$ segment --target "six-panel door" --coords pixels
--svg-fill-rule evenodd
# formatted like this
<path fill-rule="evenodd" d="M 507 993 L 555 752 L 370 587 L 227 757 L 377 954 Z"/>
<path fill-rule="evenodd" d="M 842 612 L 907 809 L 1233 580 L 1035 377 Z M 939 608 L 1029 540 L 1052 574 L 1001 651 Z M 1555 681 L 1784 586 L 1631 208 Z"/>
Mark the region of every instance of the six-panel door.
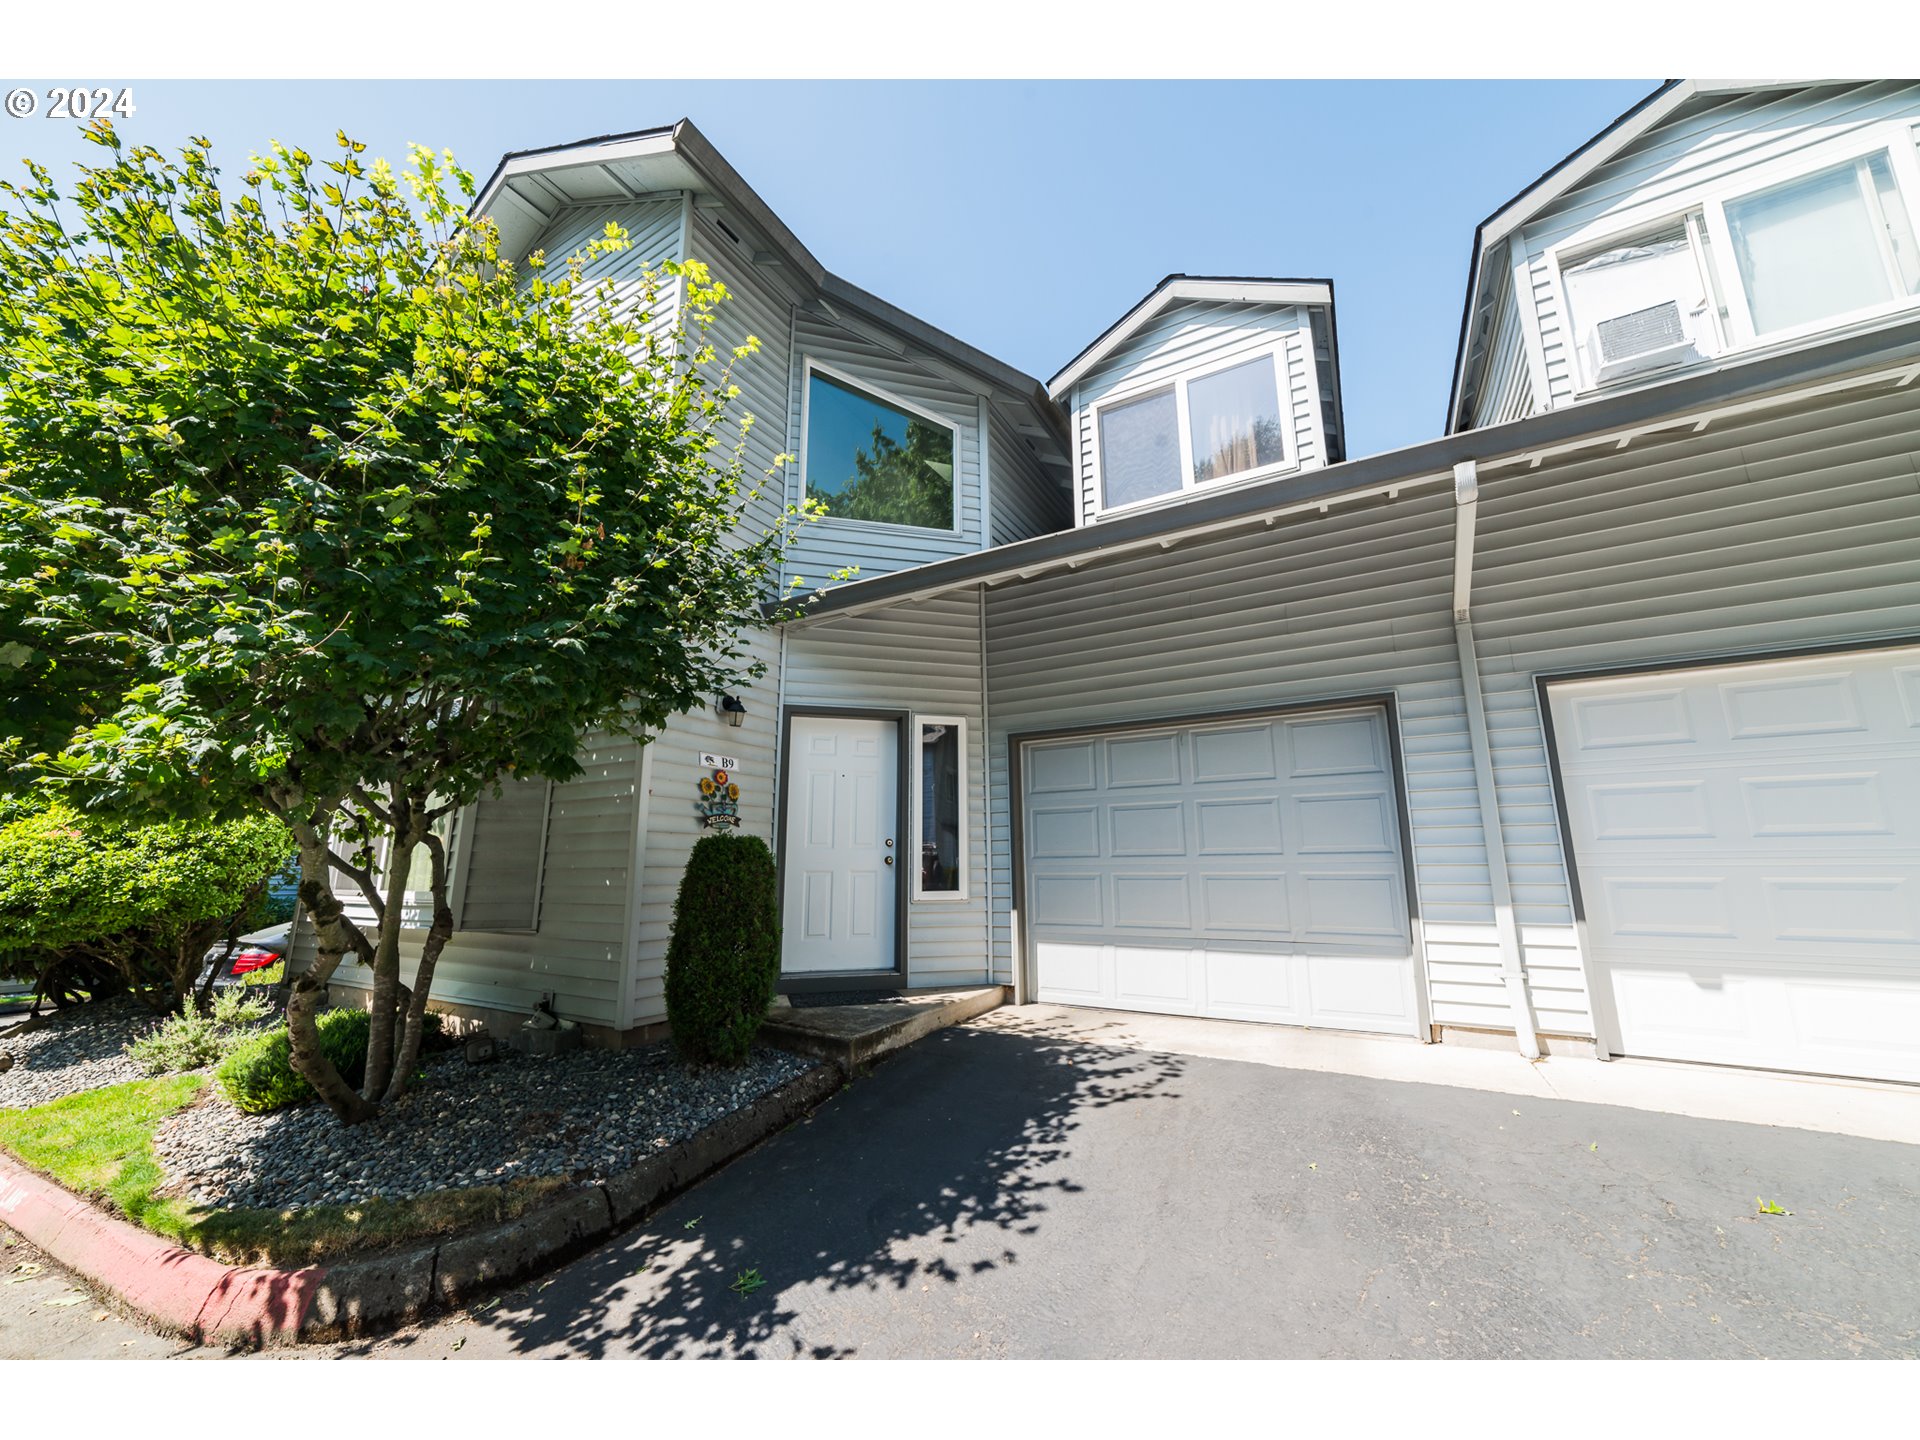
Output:
<path fill-rule="evenodd" d="M 785 845 L 782 860 L 784 891 L 782 970 L 787 974 L 894 970 L 900 848 L 898 829 L 898 727 L 893 720 L 796 716 L 791 720 Z"/>

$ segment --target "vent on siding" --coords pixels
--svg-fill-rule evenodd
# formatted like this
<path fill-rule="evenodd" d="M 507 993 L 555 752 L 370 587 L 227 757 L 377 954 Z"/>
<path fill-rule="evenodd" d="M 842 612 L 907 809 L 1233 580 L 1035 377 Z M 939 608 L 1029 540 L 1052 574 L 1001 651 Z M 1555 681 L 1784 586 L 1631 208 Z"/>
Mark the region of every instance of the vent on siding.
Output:
<path fill-rule="evenodd" d="M 508 780 L 499 795 L 483 794 L 465 818 L 473 826 L 467 852 L 461 923 L 465 930 L 525 932 L 537 931 L 549 812 L 550 782 L 543 780 Z"/>

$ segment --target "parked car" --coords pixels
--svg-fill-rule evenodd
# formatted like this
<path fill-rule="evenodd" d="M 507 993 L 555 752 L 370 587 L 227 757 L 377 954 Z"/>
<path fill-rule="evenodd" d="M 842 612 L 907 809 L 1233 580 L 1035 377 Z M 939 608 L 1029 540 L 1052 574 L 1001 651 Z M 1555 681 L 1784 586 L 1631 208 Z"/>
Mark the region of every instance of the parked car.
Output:
<path fill-rule="evenodd" d="M 223 972 L 215 981 L 216 987 L 224 987 L 241 983 L 248 975 L 272 965 L 286 956 L 292 922 L 285 922 L 240 937 L 229 962 Z M 226 952 L 226 942 L 222 941 L 210 948 L 205 958 L 206 965 L 219 965 Z"/>

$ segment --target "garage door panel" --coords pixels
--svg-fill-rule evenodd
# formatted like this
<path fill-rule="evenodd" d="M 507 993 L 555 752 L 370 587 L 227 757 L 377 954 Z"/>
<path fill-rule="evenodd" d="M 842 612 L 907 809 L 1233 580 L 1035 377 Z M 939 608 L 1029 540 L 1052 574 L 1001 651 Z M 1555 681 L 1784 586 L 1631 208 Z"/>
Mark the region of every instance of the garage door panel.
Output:
<path fill-rule="evenodd" d="M 1308 1023 L 1309 1012 L 1304 1000 L 1304 958 L 1298 956 L 1211 948 L 1205 952 L 1205 978 L 1208 1014 L 1225 1018 L 1299 1024 Z"/>
<path fill-rule="evenodd" d="M 1290 774 L 1295 778 L 1372 773 L 1381 774 L 1387 770 L 1383 729 L 1374 718 L 1362 715 L 1343 716 L 1286 721 L 1283 726 L 1291 762 Z"/>
<path fill-rule="evenodd" d="M 1092 805 L 1065 806 L 1054 805 L 1037 805 L 1029 812 L 1028 837 L 1034 859 L 1042 862 L 1100 857 L 1100 811 Z"/>
<path fill-rule="evenodd" d="M 1263 723 L 1257 726 L 1236 726 L 1196 730 L 1192 737 L 1192 765 L 1195 784 L 1201 786 L 1251 781 L 1269 781 L 1278 777 L 1275 737 L 1272 725 Z"/>
<path fill-rule="evenodd" d="M 1405 909 L 1395 875 L 1347 872 L 1306 872 L 1298 878 L 1302 895 L 1303 937 L 1310 940 L 1331 941 L 1358 937 L 1399 940 L 1405 934 Z"/>
<path fill-rule="evenodd" d="M 1391 855 L 1397 852 L 1397 825 L 1390 807 L 1390 795 L 1377 788 L 1361 792 L 1300 795 L 1295 802 L 1299 853 L 1320 855 L 1347 854 Z"/>
<path fill-rule="evenodd" d="M 1608 1042 L 1622 1053 L 1920 1081 L 1920 809 L 1920 651 L 1910 648 L 1558 683 L 1549 692 L 1571 845 L 1580 883 L 1590 960 L 1613 999 L 1617 1033 Z"/>
<path fill-rule="evenodd" d="M 1411 989 L 1405 982 L 1406 968 L 1400 959 L 1349 953 L 1337 955 L 1310 955 L 1305 957 L 1316 1023 L 1370 1029 L 1412 1029 L 1415 1020 Z"/>
<path fill-rule="evenodd" d="M 1223 722 L 1033 744 L 1023 748 L 1023 770 L 1047 782 L 1026 798 L 1027 924 L 1034 938 L 1039 998 L 1128 1008 L 1410 1032 L 1414 1027 L 1412 961 L 1395 794 L 1383 711 L 1365 708 L 1255 721 Z M 1338 974 L 1349 963 L 1361 972 L 1346 982 Z"/>
<path fill-rule="evenodd" d="M 1197 837 L 1197 853 L 1203 856 L 1268 855 L 1282 852 L 1285 844 L 1281 800 L 1276 796 L 1228 799 L 1201 799 L 1194 802 Z"/>
<path fill-rule="evenodd" d="M 1109 808 L 1109 854 L 1115 857 L 1184 857 L 1187 852 L 1185 806 L 1178 799 L 1151 803 L 1116 804 Z"/>
<path fill-rule="evenodd" d="M 1151 929 L 1187 934 L 1194 927 L 1190 891 L 1190 877 L 1185 873 L 1160 873 L 1115 870 L 1111 878 L 1113 928 L 1118 931 Z"/>
<path fill-rule="evenodd" d="M 1201 885 L 1203 931 L 1211 938 L 1251 935 L 1280 938 L 1291 934 L 1291 913 L 1286 876 L 1278 872 L 1203 875 Z"/>
<path fill-rule="evenodd" d="M 1107 787 L 1111 789 L 1163 786 L 1177 787 L 1181 781 L 1179 738 L 1176 734 L 1158 734 L 1108 740 L 1104 742 Z"/>

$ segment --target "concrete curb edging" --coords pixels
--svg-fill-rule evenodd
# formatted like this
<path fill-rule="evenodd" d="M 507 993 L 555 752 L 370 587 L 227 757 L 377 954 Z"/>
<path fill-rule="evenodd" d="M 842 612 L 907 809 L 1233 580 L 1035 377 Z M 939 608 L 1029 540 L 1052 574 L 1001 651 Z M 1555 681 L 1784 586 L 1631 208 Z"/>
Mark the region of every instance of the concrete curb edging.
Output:
<path fill-rule="evenodd" d="M 363 1258 L 295 1270 L 230 1266 L 173 1244 L 127 1221 L 118 1220 L 5 1155 L 0 1155 L 0 1222 L 149 1320 L 197 1341 L 249 1347 L 352 1336 L 418 1318 L 434 1305 L 451 1306 L 588 1248 L 821 1104 L 842 1086 L 840 1066 L 821 1063 L 739 1111 L 609 1179 L 570 1189 L 515 1220 L 420 1247 L 377 1252 Z"/>

